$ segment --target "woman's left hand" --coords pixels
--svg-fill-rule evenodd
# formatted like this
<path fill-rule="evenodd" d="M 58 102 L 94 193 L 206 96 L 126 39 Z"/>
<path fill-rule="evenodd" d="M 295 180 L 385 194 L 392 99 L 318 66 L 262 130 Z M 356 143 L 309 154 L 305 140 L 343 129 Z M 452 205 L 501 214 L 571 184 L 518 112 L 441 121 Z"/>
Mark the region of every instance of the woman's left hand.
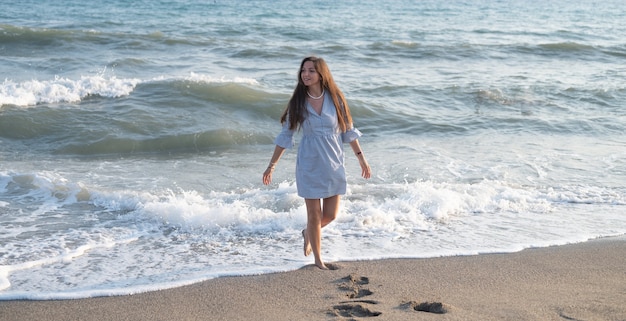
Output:
<path fill-rule="evenodd" d="M 366 179 L 369 179 L 371 176 L 371 169 L 368 163 L 363 155 L 362 154 L 359 158 L 358 156 L 360 167 L 361 165 L 362 173 L 362 177 Z"/>

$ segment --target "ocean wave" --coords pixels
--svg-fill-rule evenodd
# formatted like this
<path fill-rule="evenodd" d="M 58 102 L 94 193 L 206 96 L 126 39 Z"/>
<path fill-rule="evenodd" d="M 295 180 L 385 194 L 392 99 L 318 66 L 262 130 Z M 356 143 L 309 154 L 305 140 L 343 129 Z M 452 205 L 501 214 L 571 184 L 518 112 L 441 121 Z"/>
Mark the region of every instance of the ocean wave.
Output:
<path fill-rule="evenodd" d="M 460 60 L 478 60 L 507 57 L 518 59 L 522 55 L 545 57 L 568 57 L 578 59 L 596 59 L 606 55 L 608 60 L 613 61 L 607 56 L 622 57 L 626 54 L 623 45 L 607 46 L 595 45 L 584 42 L 564 41 L 560 42 L 534 43 L 514 43 L 504 44 L 463 42 L 463 41 L 443 43 L 418 42 L 410 40 L 392 40 L 388 42 L 382 41 L 366 42 L 358 46 L 359 52 L 368 52 L 368 58 L 376 57 L 388 59 L 395 58 L 428 59 L 442 59 L 455 61 Z"/>
<path fill-rule="evenodd" d="M 44 28 L 30 27 L 0 24 L 0 43 L 7 44 L 12 44 L 16 46 L 26 46 L 29 48 L 41 48 L 60 47 L 69 45 L 77 47 L 82 47 L 99 46 L 109 44 L 113 44 L 113 46 L 138 48 L 153 47 L 163 44 L 167 46 L 174 46 L 178 45 L 189 46 L 211 46 L 214 42 L 212 38 L 194 37 L 179 37 L 158 31 L 142 33 L 114 32 L 110 32 L 92 29 L 74 29 Z"/>
<path fill-rule="evenodd" d="M 573 42 L 557 42 L 555 43 L 549 43 L 539 44 L 538 47 L 544 49 L 553 51 L 568 52 L 594 51 L 597 47 L 590 45 L 581 43 Z"/>
<path fill-rule="evenodd" d="M 65 102 L 70 103 L 79 102 L 85 98 L 91 96 L 97 96 L 113 98 L 129 95 L 141 80 L 132 78 L 122 79 L 112 76 L 107 78 L 100 75 L 94 76 L 83 76 L 78 79 L 70 79 L 56 76 L 53 80 L 34 80 L 17 83 L 10 80 L 5 80 L 0 86 L 0 106 L 8 105 L 23 106 L 33 106 L 39 104 L 53 104 Z"/>
<path fill-rule="evenodd" d="M 7 79 L 0 85 L 0 106 L 8 105 L 23 106 L 34 106 L 40 104 L 77 103 L 88 97 L 97 96 L 107 98 L 117 98 L 130 95 L 139 84 L 162 83 L 175 84 L 183 82 L 183 85 L 191 83 L 210 84 L 234 84 L 257 85 L 256 79 L 240 77 L 229 78 L 223 77 L 217 77 L 201 74 L 191 73 L 187 76 L 166 78 L 160 77 L 144 80 L 133 78 L 118 78 L 114 76 L 105 77 L 103 73 L 91 76 L 82 76 L 78 79 L 74 79 L 56 76 L 53 80 L 33 80 L 17 82 Z"/>
<path fill-rule="evenodd" d="M 54 154 L 69 154 L 87 156 L 118 155 L 155 154 L 161 154 L 168 155 L 180 153 L 215 151 L 230 149 L 243 145 L 269 144 L 274 140 L 270 136 L 249 131 L 229 129 L 223 129 L 211 130 L 198 133 L 181 134 L 152 138 L 139 139 L 115 137 L 107 137 L 94 141 L 90 141 L 78 143 L 73 143 L 55 150 Z"/>
<path fill-rule="evenodd" d="M 4 24 L 0 24 L 0 43 L 31 43 L 47 44 L 54 43 L 55 39 L 61 38 L 62 39 L 69 39 L 73 36 L 75 36 L 75 32 L 68 30 L 44 28 L 37 28 L 18 26 Z"/>
<path fill-rule="evenodd" d="M 30 218 L 23 217 L 23 222 L 37 221 L 40 217 L 56 212 L 65 207 L 72 207 L 80 203 L 88 203 L 102 210 L 118 214 L 105 217 L 122 220 L 129 218 L 116 216 L 130 214 L 136 219 L 146 220 L 166 228 L 180 228 L 187 232 L 213 232 L 225 226 L 245 232 L 255 228 L 248 226 L 250 221 L 258 221 L 257 232 L 264 234 L 282 229 L 279 223 L 287 214 L 304 211 L 304 205 L 296 194 L 295 182 L 282 182 L 269 190 L 256 188 L 233 191 L 213 190 L 209 191 L 181 190 L 142 191 L 122 190 L 112 191 L 102 190 L 79 181 L 73 181 L 58 173 L 45 171 L 27 173 L 2 171 L 0 175 L 0 190 L 11 196 L 8 202 L 3 202 L 3 207 L 22 207 L 21 200 L 29 199 L 36 210 L 29 212 Z M 415 182 L 388 182 L 371 185 L 353 185 L 346 196 L 345 210 L 349 215 L 337 223 L 341 225 L 354 224 L 353 228 L 380 230 L 391 233 L 397 232 L 400 225 L 407 223 L 407 219 L 413 223 L 424 223 L 431 219 L 435 223 L 448 223 L 451 219 L 491 213 L 548 214 L 563 204 L 588 204 L 618 206 L 626 206 L 626 200 L 623 188 L 582 185 L 571 185 L 555 187 L 525 186 L 508 183 L 503 181 L 484 179 L 473 183 L 421 181 Z M 385 222 L 375 219 L 381 212 L 395 218 Z M 380 225 L 372 226 L 377 221 Z"/>
<path fill-rule="evenodd" d="M 19 149 L 28 139 L 30 148 L 41 149 L 54 154 L 107 155 L 154 153 L 180 153 L 222 150 L 243 145 L 270 144 L 280 125 L 278 121 L 288 99 L 288 93 L 273 93 L 252 78 L 227 78 L 191 72 L 188 76 L 172 77 L 159 77 L 147 80 L 106 78 L 102 76 L 86 77 L 74 81 L 62 77 L 52 81 L 36 81 L 17 84 L 7 81 L 0 87 L 0 91 L 13 93 L 26 108 L 4 108 L 0 122 L 0 137 L 18 141 L 14 146 Z M 373 137 L 402 133 L 414 136 L 429 135 L 455 136 L 495 129 L 499 130 L 559 134 L 581 134 L 581 128 L 586 128 L 585 135 L 618 134 L 624 129 L 619 102 L 626 92 L 620 85 L 595 89 L 553 86 L 549 88 L 458 86 L 431 89 L 419 87 L 385 85 L 354 92 L 355 99 L 349 100 L 355 119 L 355 125 Z M 569 100 L 580 102 L 576 108 L 549 99 L 553 95 L 567 96 Z M 115 102 L 115 108 L 109 108 L 98 97 L 113 99 L 124 97 L 125 101 Z M 405 97 L 390 101 L 388 96 Z M 63 103 L 72 100 L 77 102 Z"/>

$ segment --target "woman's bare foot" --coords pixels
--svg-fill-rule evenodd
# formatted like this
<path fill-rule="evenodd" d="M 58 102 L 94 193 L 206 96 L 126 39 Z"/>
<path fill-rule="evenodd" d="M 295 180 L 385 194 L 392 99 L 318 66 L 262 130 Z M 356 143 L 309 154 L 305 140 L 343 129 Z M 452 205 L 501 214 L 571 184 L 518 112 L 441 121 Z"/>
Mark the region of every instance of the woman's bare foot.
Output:
<path fill-rule="evenodd" d="M 312 248 L 307 236 L 306 230 L 302 230 L 302 235 L 304 239 L 304 254 L 305 256 L 309 256 L 311 254 L 312 250 Z"/>
<path fill-rule="evenodd" d="M 322 270 L 329 270 L 329 269 L 324 263 L 320 261 L 321 262 L 316 262 L 315 265 Z"/>

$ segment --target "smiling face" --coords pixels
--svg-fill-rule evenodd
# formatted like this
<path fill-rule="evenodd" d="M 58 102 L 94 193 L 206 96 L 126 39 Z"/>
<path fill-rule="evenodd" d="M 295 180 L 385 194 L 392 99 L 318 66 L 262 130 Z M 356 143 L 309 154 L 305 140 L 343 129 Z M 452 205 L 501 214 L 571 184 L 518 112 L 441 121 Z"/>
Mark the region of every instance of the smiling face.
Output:
<path fill-rule="evenodd" d="M 308 87 L 315 86 L 320 86 L 320 76 L 316 69 L 313 61 L 306 61 L 302 66 L 300 73 L 301 79 L 304 85 Z"/>

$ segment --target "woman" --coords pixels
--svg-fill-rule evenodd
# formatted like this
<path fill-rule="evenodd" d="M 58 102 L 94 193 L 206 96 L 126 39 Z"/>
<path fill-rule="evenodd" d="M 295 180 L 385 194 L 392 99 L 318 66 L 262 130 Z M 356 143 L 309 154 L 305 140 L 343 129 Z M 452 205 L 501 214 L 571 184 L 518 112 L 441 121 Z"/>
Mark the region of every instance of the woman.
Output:
<path fill-rule="evenodd" d="M 307 227 L 302 232 L 304 240 L 304 253 L 306 257 L 313 251 L 316 266 L 322 269 L 328 269 L 321 258 L 321 229 L 334 220 L 339 211 L 340 195 L 345 194 L 347 181 L 345 172 L 343 143 L 349 143 L 360 163 L 363 178 L 370 179 L 371 171 L 357 139 L 362 135 L 353 125 L 350 110 L 343 94 L 335 83 L 328 67 L 324 60 L 318 57 L 306 57 L 301 62 L 297 85 L 285 111 L 281 117 L 282 130 L 275 140 L 276 146 L 269 165 L 263 175 L 263 182 L 266 186 L 271 183 L 273 170 L 286 149 L 294 145 L 293 136 L 296 130 L 302 130 L 303 136 L 298 149 L 296 168 L 296 182 L 298 195 L 304 198 L 307 210 Z"/>

